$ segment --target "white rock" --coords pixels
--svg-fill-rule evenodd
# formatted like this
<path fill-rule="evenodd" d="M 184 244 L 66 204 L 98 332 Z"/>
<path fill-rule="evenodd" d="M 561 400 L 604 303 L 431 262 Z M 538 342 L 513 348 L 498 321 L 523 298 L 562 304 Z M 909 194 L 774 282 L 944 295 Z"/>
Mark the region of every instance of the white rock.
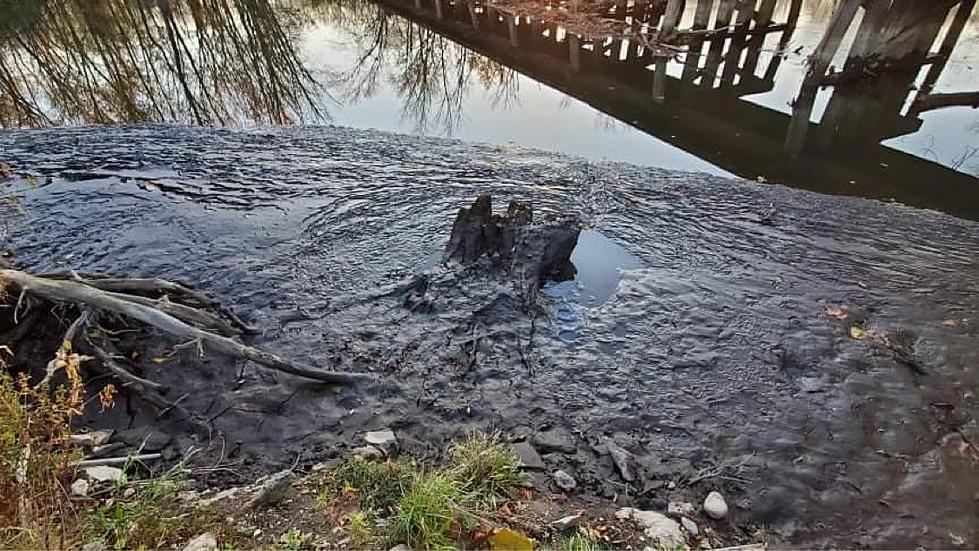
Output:
<path fill-rule="evenodd" d="M 575 489 L 577 485 L 577 483 L 573 476 L 562 470 L 557 470 L 551 475 L 556 485 L 561 489 L 567 491 L 571 491 Z"/>
<path fill-rule="evenodd" d="M 634 520 L 643 527 L 645 536 L 657 544 L 671 546 L 682 545 L 685 541 L 685 537 L 680 525 L 675 521 L 660 513 L 649 511 L 645 511 L 627 507 L 620 509 L 616 512 L 616 517 L 625 520 Z"/>
<path fill-rule="evenodd" d="M 703 506 L 705 513 L 710 517 L 714 519 L 722 519 L 726 517 L 728 513 L 728 507 L 723 496 L 719 492 L 713 491 L 708 494 L 705 500 Z"/>
<path fill-rule="evenodd" d="M 581 516 L 582 515 L 578 514 L 576 515 L 569 515 L 556 520 L 550 523 L 550 525 L 559 531 L 562 532 L 568 531 L 577 527 Z"/>
<path fill-rule="evenodd" d="M 395 546 L 390 549 L 389 551 L 412 551 L 412 549 L 407 545 L 402 543 Z"/>
<path fill-rule="evenodd" d="M 121 469 L 108 466 L 94 466 L 85 468 L 84 471 L 86 477 L 97 482 L 121 482 L 125 481 L 125 474 Z"/>
<path fill-rule="evenodd" d="M 81 546 L 81 551 L 106 551 L 108 548 L 104 542 L 101 539 L 88 542 Z"/>
<path fill-rule="evenodd" d="M 263 478 L 259 489 L 255 496 L 250 500 L 249 507 L 274 505 L 283 500 L 291 485 L 295 474 L 290 470 L 284 470 Z"/>
<path fill-rule="evenodd" d="M 379 431 L 375 431 L 367 432 L 364 437 L 364 441 L 369 445 L 377 447 L 388 454 L 397 449 L 397 439 L 395 433 L 390 430 L 383 430 Z"/>
<path fill-rule="evenodd" d="M 88 493 L 89 487 L 89 483 L 86 479 L 80 478 L 71 483 L 71 495 L 81 497 L 86 497 Z"/>
<path fill-rule="evenodd" d="M 72 434 L 69 438 L 70 443 L 77 445 L 96 446 L 103 444 L 109 440 L 113 433 L 113 429 L 106 429 L 80 434 Z"/>
<path fill-rule="evenodd" d="M 217 549 L 218 545 L 216 538 L 212 533 L 205 533 L 201 534 L 193 539 L 184 547 L 184 551 L 213 551 Z"/>
<path fill-rule="evenodd" d="M 372 459 L 379 459 L 384 457 L 384 452 L 377 448 L 371 445 L 355 448 L 351 450 L 351 455 L 365 459 L 371 460 Z"/>
<path fill-rule="evenodd" d="M 231 498 L 238 494 L 243 489 L 239 487 L 233 487 L 218 492 L 218 493 L 213 496 L 200 500 L 201 505 L 212 505 L 220 501 Z"/>
<path fill-rule="evenodd" d="M 684 529 L 692 536 L 697 536 L 699 532 L 699 529 L 696 523 L 690 519 L 686 517 L 681 517 L 680 521 Z"/>

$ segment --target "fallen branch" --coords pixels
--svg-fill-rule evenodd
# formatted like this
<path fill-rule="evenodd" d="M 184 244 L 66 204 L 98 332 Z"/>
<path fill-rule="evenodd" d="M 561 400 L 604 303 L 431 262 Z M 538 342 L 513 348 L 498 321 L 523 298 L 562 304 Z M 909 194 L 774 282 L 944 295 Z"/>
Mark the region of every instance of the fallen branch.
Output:
<path fill-rule="evenodd" d="M 126 456 L 104 458 L 86 459 L 75 462 L 72 465 L 80 468 L 96 466 L 114 465 L 125 464 L 133 462 L 141 462 L 161 459 L 163 454 L 157 453 L 145 454 Z"/>
<path fill-rule="evenodd" d="M 105 291 L 86 282 L 67 280 L 53 280 L 34 276 L 18 270 L 5 269 L 0 271 L 0 278 L 11 282 L 33 295 L 55 301 L 68 301 L 125 316 L 154 327 L 174 337 L 184 340 L 199 340 L 219 352 L 231 356 L 250 360 L 273 369 L 329 383 L 348 383 L 369 378 L 367 374 L 324 371 L 285 359 L 256 348 L 242 344 L 230 338 L 214 334 L 191 325 L 155 307 L 120 298 L 114 293 Z"/>

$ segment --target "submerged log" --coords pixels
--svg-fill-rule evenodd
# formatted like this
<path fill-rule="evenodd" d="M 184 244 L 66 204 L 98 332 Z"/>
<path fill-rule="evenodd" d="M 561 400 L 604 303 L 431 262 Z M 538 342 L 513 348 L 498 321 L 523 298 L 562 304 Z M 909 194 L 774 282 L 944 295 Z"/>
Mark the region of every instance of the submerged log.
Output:
<path fill-rule="evenodd" d="M 457 216 L 442 261 L 470 264 L 482 258 L 487 258 L 502 265 L 512 278 L 526 282 L 532 286 L 539 287 L 547 277 L 563 276 L 574 270 L 569 258 L 577 244 L 581 227 L 580 218 L 575 215 L 550 216 L 535 222 L 532 206 L 528 203 L 515 200 L 511 201 L 505 214 L 493 214 L 491 196 L 483 194 L 479 196 L 470 208 L 461 208 Z"/>

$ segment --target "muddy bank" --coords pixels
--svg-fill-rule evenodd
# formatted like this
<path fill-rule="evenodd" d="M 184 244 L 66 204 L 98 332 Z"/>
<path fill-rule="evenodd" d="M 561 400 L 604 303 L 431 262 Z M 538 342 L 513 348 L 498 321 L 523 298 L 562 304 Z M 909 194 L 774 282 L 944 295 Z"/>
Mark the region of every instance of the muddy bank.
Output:
<path fill-rule="evenodd" d="M 772 186 L 623 165 L 598 165 L 552 154 L 334 128 L 247 132 L 151 126 L 5 133 L 0 138 L 0 156 L 19 170 L 39 175 L 36 187 L 19 181 L 27 208 L 12 240 L 18 260 L 36 271 L 65 270 L 164 276 L 194 282 L 263 331 L 251 341 L 304 362 L 377 374 L 377 383 L 336 389 L 212 357 L 201 363 L 191 351 L 159 365 L 144 353 L 146 374 L 189 394 L 181 404 L 213 420 L 212 451 L 241 472 L 269 470 L 299 460 L 312 461 L 357 444 L 363 430 L 394 427 L 409 452 L 425 456 L 473 427 L 528 435 L 548 467 L 575 474 L 580 496 L 660 509 L 671 499 L 702 500 L 709 489 L 722 489 L 732 507 L 728 523 L 765 526 L 798 545 L 976 546 L 977 428 L 979 273 L 979 225 L 943 215 L 870 201 L 823 196 Z M 512 287 L 470 274 L 439 276 L 429 288 L 432 308 L 410 309 L 392 296 L 363 300 L 420 272 L 436 271 L 455 213 L 479 194 L 530 201 L 541 210 L 577 211 L 599 244 L 578 259 L 578 273 L 598 272 L 590 288 L 565 287 L 539 297 L 543 310 L 529 309 Z M 853 321 L 869 331 L 898 336 L 925 375 L 920 375 L 892 350 L 851 336 Z M 637 456 L 636 481 L 622 481 L 606 451 L 609 440 Z M 137 402 L 114 410 L 112 424 L 136 427 L 154 421 Z M 621 256 L 606 254 L 617 247 L 625 252 L 630 270 L 615 274 Z M 826 307 L 850 310 L 845 321 L 826 314 Z M 609 297 L 593 287 L 614 282 Z M 192 440 L 172 423 L 181 445 Z"/>

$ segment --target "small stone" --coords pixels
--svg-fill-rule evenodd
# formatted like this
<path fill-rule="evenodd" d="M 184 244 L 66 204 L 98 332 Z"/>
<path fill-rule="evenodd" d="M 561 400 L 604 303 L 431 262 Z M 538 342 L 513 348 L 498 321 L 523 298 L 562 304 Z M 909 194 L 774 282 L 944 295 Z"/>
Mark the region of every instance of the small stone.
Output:
<path fill-rule="evenodd" d="M 125 481 L 125 475 L 122 470 L 114 467 L 106 466 L 95 466 L 85 468 L 84 471 L 86 477 L 97 482 L 121 482 Z"/>
<path fill-rule="evenodd" d="M 108 549 L 104 541 L 100 539 L 97 539 L 86 543 L 81 546 L 81 551 L 104 551 Z"/>
<path fill-rule="evenodd" d="M 626 507 L 616 511 L 616 517 L 623 520 L 633 520 L 642 526 L 646 537 L 650 539 L 655 544 L 667 546 L 678 546 L 685 543 L 685 537 L 680 525 L 675 521 L 660 513 Z"/>
<path fill-rule="evenodd" d="M 186 490 L 180 491 L 177 495 L 178 499 L 182 501 L 196 501 L 199 497 L 199 492 L 195 490 Z"/>
<path fill-rule="evenodd" d="M 388 551 L 412 551 L 411 547 L 407 545 L 402 543 L 395 546 L 389 549 L 391 550 Z"/>
<path fill-rule="evenodd" d="M 218 493 L 211 497 L 201 500 L 201 505 L 213 505 L 213 504 L 223 500 L 228 499 L 238 494 L 243 489 L 239 487 L 233 487 L 218 492 Z"/>
<path fill-rule="evenodd" d="M 334 458 L 329 460 L 317 463 L 311 467 L 312 472 L 320 472 L 326 470 L 331 470 L 341 465 L 343 460 L 339 458 Z"/>
<path fill-rule="evenodd" d="M 123 497 L 127 499 L 132 498 L 136 493 L 136 492 L 135 488 L 129 487 L 125 489 L 123 493 Z"/>
<path fill-rule="evenodd" d="M 523 442 L 518 442 L 510 445 L 511 449 L 520 461 L 521 467 L 528 470 L 545 470 L 546 466 L 538 453 L 529 443 Z"/>
<path fill-rule="evenodd" d="M 295 474 L 290 470 L 284 470 L 277 473 L 265 477 L 258 492 L 249 503 L 250 507 L 275 505 L 283 500 L 292 483 Z"/>
<path fill-rule="evenodd" d="M 667 506 L 667 514 L 673 517 L 692 516 L 697 512 L 694 504 L 687 502 L 670 501 Z"/>
<path fill-rule="evenodd" d="M 365 443 L 381 450 L 388 456 L 397 450 L 398 444 L 396 436 L 393 431 L 385 429 L 386 430 L 367 432 L 364 437 Z"/>
<path fill-rule="evenodd" d="M 577 451 L 577 447 L 575 444 L 574 436 L 566 430 L 556 428 L 538 433 L 534 436 L 533 441 L 536 447 L 545 454 L 553 452 L 571 454 Z"/>
<path fill-rule="evenodd" d="M 697 536 L 699 532 L 699 529 L 696 523 L 690 519 L 686 517 L 681 517 L 680 520 L 681 524 L 686 531 L 692 536 Z"/>
<path fill-rule="evenodd" d="M 252 532 L 252 536 L 253 538 L 257 538 L 261 536 L 263 532 L 260 528 L 255 528 Z"/>
<path fill-rule="evenodd" d="M 351 450 L 351 455 L 360 458 L 370 460 L 383 458 L 385 454 L 379 449 L 370 445 L 356 448 Z"/>
<path fill-rule="evenodd" d="M 581 515 L 569 515 L 556 520 L 550 523 L 552 527 L 561 532 L 566 532 L 574 529 L 578 526 Z"/>
<path fill-rule="evenodd" d="M 184 547 L 184 551 L 212 551 L 216 550 L 218 546 L 216 538 L 212 533 L 205 533 L 201 534 L 193 539 Z"/>
<path fill-rule="evenodd" d="M 705 500 L 703 506 L 705 513 L 711 518 L 719 520 L 725 518 L 728 513 L 728 507 L 724 498 L 719 492 L 713 491 L 708 494 Z"/>
<path fill-rule="evenodd" d="M 575 489 L 577 485 L 577 483 L 573 476 L 562 470 L 557 470 L 552 475 L 555 484 L 561 489 L 569 492 Z"/>
<path fill-rule="evenodd" d="M 620 475 L 625 481 L 630 482 L 634 481 L 636 477 L 634 469 L 635 463 L 635 456 L 629 452 L 610 441 L 607 445 L 607 449 L 612 459 L 614 464 Z"/>
<path fill-rule="evenodd" d="M 69 442 L 76 445 L 82 445 L 91 447 L 98 446 L 107 442 L 114 432 L 112 429 L 106 429 L 80 434 L 74 434 L 69 436 Z"/>
<path fill-rule="evenodd" d="M 71 492 L 71 495 L 78 497 L 87 497 L 89 488 L 89 483 L 86 479 L 80 478 L 72 483 L 70 488 Z"/>

